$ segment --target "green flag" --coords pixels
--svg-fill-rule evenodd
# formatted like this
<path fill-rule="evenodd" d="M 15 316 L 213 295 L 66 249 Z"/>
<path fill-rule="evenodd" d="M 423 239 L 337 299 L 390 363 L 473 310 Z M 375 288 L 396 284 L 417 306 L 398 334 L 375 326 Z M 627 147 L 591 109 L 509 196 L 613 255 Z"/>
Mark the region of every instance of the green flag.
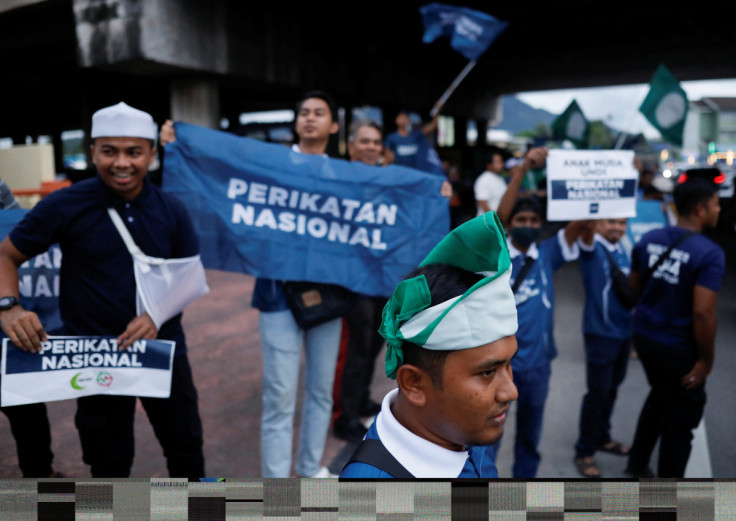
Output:
<path fill-rule="evenodd" d="M 688 102 L 686 94 L 677 80 L 664 65 L 659 65 L 650 83 L 650 91 L 640 106 L 639 110 L 647 119 L 661 134 L 664 139 L 678 146 L 683 146 L 683 132 L 688 109 Z"/>
<path fill-rule="evenodd" d="M 564 140 L 566 139 L 570 141 L 578 148 L 587 148 L 590 130 L 590 125 L 584 116 L 582 111 L 574 99 L 563 113 L 553 122 L 552 127 L 555 139 Z"/>

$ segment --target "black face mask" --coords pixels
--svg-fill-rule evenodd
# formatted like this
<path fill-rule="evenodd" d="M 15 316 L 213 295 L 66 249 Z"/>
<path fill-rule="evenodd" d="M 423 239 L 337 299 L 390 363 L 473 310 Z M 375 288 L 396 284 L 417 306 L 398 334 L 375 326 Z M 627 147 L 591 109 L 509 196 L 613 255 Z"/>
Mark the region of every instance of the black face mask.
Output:
<path fill-rule="evenodd" d="M 513 242 L 522 249 L 528 248 L 540 235 L 541 231 L 541 227 L 516 227 L 510 230 Z"/>

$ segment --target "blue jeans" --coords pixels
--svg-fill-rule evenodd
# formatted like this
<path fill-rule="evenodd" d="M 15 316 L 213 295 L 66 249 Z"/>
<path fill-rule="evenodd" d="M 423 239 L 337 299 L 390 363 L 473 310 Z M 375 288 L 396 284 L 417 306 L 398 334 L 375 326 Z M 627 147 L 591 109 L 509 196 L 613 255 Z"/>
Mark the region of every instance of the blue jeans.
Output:
<path fill-rule="evenodd" d="M 342 319 L 338 318 L 306 330 L 299 329 L 290 310 L 260 313 L 259 329 L 263 354 L 263 407 L 261 432 L 262 476 L 266 478 L 290 478 L 294 414 L 297 396 L 302 343 L 306 353 L 305 392 L 299 437 L 296 474 L 303 477 L 310 477 L 319 471 L 328 431 L 332 408 L 332 391 L 340 340 Z"/>
<path fill-rule="evenodd" d="M 579 427 L 580 435 L 575 447 L 577 457 L 588 457 L 593 455 L 599 447 L 610 442 L 610 419 L 617 395 L 617 389 L 625 377 L 630 351 L 630 340 L 613 339 L 589 335 L 585 335 L 586 368 L 587 392 L 582 402 Z"/>
<path fill-rule="evenodd" d="M 516 436 L 514 450 L 514 463 L 512 469 L 512 477 L 527 479 L 535 478 L 541 457 L 537 449 L 541 437 L 544 409 L 549 389 L 549 384 L 551 373 L 551 365 L 548 361 L 545 365 L 526 371 L 514 371 L 514 382 L 518 391 L 516 419 Z"/>

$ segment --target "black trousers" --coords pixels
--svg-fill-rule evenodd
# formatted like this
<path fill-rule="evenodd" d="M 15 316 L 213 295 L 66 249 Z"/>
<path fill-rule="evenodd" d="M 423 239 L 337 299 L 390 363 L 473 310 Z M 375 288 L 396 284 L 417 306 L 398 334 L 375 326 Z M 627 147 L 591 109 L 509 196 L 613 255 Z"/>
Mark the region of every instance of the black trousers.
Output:
<path fill-rule="evenodd" d="M 12 434 L 15 439 L 19 466 L 24 477 L 29 478 L 49 477 L 52 472 L 53 454 L 51 450 L 51 435 L 46 406 L 42 403 L 4 407 L 0 409 L 8 418 Z"/>
<path fill-rule="evenodd" d="M 170 477 L 191 478 L 195 479 L 205 477 L 204 465 L 202 427 L 198 409 L 198 397 L 193 381 L 190 366 L 186 355 L 174 356 L 172 376 L 171 394 L 170 398 L 140 398 L 142 404 L 164 453 Z M 84 462 L 90 466 L 93 478 L 124 478 L 129 477 L 134 457 L 134 419 L 137 397 L 121 396 L 91 396 L 78 399 L 75 423 L 79 432 Z"/>
<path fill-rule="evenodd" d="M 376 357 L 383 347 L 384 339 L 377 331 L 381 323 L 382 311 L 388 299 L 381 297 L 369 297 L 358 300 L 346 317 L 348 328 L 348 341 L 345 361 L 343 369 L 342 384 L 340 395 L 341 413 L 346 419 L 358 419 L 361 406 L 370 399 L 370 385 L 374 371 Z"/>
<path fill-rule="evenodd" d="M 634 344 L 651 388 L 641 412 L 629 458 L 629 469 L 637 471 L 647 468 L 653 450 L 658 439 L 660 443 L 657 478 L 682 478 L 690 455 L 693 429 L 697 427 L 702 417 L 706 400 L 706 395 L 704 385 L 691 390 L 686 389 L 680 382 L 683 376 L 691 370 L 697 359 L 697 353 L 693 351 L 689 353 L 677 353 L 671 348 L 644 337 L 634 336 Z"/>

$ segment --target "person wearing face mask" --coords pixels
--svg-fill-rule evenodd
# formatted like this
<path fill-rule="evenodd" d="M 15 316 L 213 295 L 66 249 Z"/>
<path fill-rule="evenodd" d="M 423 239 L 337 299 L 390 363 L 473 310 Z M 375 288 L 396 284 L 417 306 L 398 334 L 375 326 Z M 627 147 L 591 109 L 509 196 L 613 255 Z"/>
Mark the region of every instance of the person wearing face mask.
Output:
<path fill-rule="evenodd" d="M 514 293 L 519 325 L 517 333 L 518 352 L 511 363 L 519 395 L 516 416 L 517 420 L 512 477 L 526 479 L 535 478 L 541 457 L 538 451 L 538 445 L 541 438 L 543 414 L 551 375 L 551 362 L 557 353 L 553 334 L 554 272 L 567 262 L 577 260 L 580 247 L 575 243 L 583 231 L 590 226 L 590 221 L 572 221 L 550 238 L 539 241 L 541 234 L 544 217 L 539 201 L 533 197 L 518 198 L 519 189 L 528 169 L 541 167 L 546 163 L 547 148 L 533 148 L 526 155 L 523 162 L 512 168 L 508 188 L 499 205 L 498 215 L 507 230 L 507 241 L 512 264 L 511 286 Z"/>

